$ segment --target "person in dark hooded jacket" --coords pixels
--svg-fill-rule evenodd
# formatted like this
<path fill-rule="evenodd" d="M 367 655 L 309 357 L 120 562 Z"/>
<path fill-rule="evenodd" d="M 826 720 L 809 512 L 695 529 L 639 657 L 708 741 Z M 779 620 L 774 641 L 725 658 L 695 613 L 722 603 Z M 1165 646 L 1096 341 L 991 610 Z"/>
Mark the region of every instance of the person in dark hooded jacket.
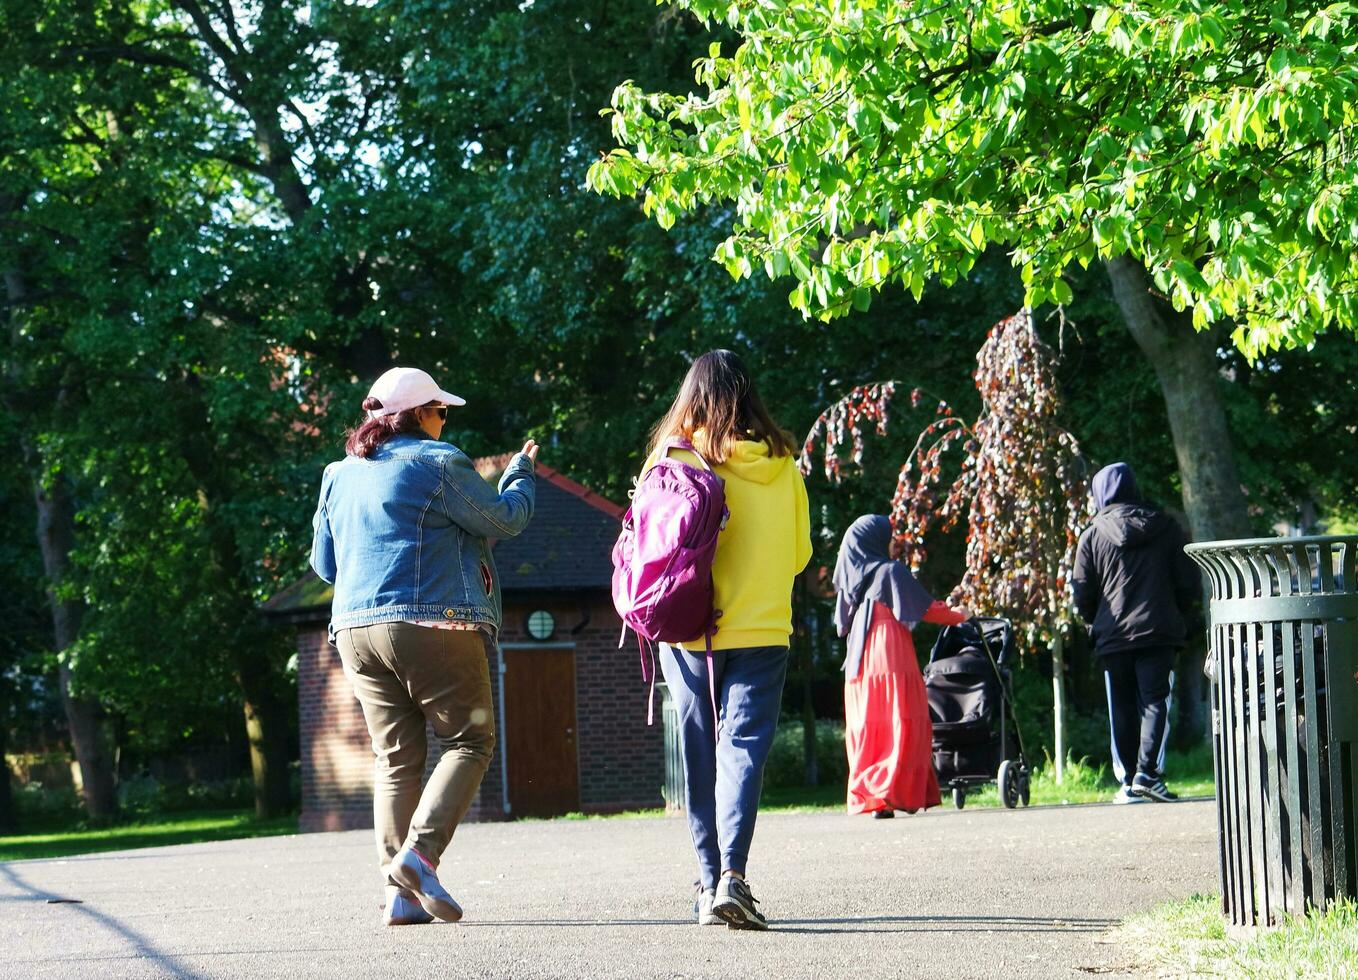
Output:
<path fill-rule="evenodd" d="M 1166 786 L 1161 769 L 1168 726 L 1172 666 L 1177 650 L 1185 645 L 1187 629 L 1186 615 L 1199 595 L 1199 575 L 1183 551 L 1187 536 L 1175 519 L 1143 503 L 1131 468 L 1121 461 L 1102 468 L 1093 479 L 1092 492 L 1098 513 L 1078 543 L 1073 583 L 1077 611 L 1087 624 L 1106 678 L 1115 773 L 1122 784 L 1116 799 L 1121 802 L 1176 799 Z"/>

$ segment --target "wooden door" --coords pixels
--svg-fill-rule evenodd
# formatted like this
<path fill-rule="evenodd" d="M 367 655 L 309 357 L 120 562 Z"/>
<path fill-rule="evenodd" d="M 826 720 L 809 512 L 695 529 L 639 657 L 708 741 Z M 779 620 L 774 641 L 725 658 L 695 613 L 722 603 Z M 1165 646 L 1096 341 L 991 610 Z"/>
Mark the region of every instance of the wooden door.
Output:
<path fill-rule="evenodd" d="M 580 810 L 576 725 L 575 659 L 573 647 L 536 647 L 502 649 L 504 661 L 504 708 L 502 724 L 510 812 L 512 816 L 553 816 Z"/>

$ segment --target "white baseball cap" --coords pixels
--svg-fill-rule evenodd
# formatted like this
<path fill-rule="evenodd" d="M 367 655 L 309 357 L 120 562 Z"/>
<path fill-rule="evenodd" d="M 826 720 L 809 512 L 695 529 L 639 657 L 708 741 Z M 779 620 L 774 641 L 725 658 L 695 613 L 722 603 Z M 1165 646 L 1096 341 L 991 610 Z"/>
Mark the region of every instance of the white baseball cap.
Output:
<path fill-rule="evenodd" d="M 466 404 L 464 399 L 441 389 L 427 372 L 413 368 L 397 367 L 389 370 L 376 380 L 369 392 L 369 396 L 381 402 L 382 408 L 369 411 L 369 416 L 373 418 L 391 415 L 428 404 L 432 402 L 450 406 L 462 406 Z"/>

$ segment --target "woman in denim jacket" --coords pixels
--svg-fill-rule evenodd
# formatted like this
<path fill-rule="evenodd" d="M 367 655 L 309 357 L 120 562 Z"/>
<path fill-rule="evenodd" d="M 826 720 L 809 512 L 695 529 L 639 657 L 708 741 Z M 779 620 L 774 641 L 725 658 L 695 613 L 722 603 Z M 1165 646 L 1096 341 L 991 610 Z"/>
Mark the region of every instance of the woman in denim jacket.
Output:
<path fill-rule="evenodd" d="M 346 458 L 325 468 L 314 526 L 311 567 L 334 587 L 330 633 L 362 708 L 375 751 L 374 812 L 376 842 L 386 888 L 385 923 L 393 925 L 460 919 L 463 911 L 439 882 L 435 869 L 456 827 L 475 798 L 495 745 L 487 649 L 501 623 L 501 594 L 489 542 L 521 533 L 534 509 L 536 444 L 530 439 L 509 464 L 496 492 L 482 479 L 465 453 L 439 440 L 449 407 L 464 405 L 464 400 L 440 389 L 427 372 L 396 367 L 379 378 L 362 405 L 369 415 L 348 437 Z M 427 756 L 426 721 L 438 737 L 442 754 L 422 792 L 420 784 Z"/>

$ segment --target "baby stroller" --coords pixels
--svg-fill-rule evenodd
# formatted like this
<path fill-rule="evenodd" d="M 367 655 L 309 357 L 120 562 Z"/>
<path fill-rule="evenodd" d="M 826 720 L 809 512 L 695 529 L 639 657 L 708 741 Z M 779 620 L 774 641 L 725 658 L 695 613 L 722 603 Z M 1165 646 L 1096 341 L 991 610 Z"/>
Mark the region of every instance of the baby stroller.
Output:
<path fill-rule="evenodd" d="M 1005 807 L 1028 806 L 1030 791 L 1030 770 L 1014 713 L 1010 665 L 1016 653 L 1012 625 L 1007 619 L 977 618 L 941 630 L 923 674 L 933 727 L 933 759 L 940 786 L 951 787 L 954 805 L 963 808 L 967 787 L 996 781 Z"/>

